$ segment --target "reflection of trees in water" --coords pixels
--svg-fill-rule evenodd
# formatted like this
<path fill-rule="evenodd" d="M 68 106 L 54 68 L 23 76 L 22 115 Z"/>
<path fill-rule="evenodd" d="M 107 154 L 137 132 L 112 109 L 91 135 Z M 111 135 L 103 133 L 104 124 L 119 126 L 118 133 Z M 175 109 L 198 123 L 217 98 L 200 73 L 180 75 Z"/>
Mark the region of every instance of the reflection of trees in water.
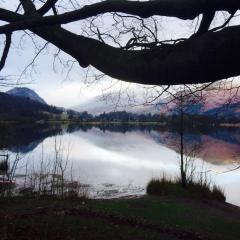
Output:
<path fill-rule="evenodd" d="M 149 132 L 153 130 L 163 130 L 164 128 L 160 126 L 154 125 L 147 125 L 129 124 L 121 124 L 115 123 L 117 124 L 109 123 L 103 123 L 101 124 L 73 124 L 69 125 L 68 130 L 66 130 L 70 133 L 80 130 L 85 132 L 92 129 L 93 128 L 97 128 L 101 130 L 103 132 L 107 131 L 112 132 L 124 133 L 128 132 L 137 131 L 145 131 Z"/>
<path fill-rule="evenodd" d="M 0 149 L 7 149 L 16 152 L 26 153 L 33 150 L 36 147 L 46 138 L 52 136 L 59 135 L 62 131 L 61 127 L 60 125 L 36 124 L 23 125 L 13 124 L 10 125 L 6 124 L 2 124 L 4 125 L 0 125 L 1 138 L 0 139 Z"/>
<path fill-rule="evenodd" d="M 67 127 L 67 131 L 68 133 L 72 133 L 77 131 L 80 130 L 86 132 L 87 132 L 87 131 L 92 129 L 93 125 L 88 124 L 84 124 L 78 125 L 80 124 L 69 124 Z"/>

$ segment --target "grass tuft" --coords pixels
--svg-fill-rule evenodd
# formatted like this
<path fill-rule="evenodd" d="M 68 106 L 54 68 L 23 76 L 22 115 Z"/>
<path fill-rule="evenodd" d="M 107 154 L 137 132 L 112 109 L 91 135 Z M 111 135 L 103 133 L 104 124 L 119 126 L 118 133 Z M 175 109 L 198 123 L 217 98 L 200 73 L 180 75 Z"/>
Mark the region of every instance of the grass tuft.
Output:
<path fill-rule="evenodd" d="M 209 183 L 192 182 L 188 183 L 186 188 L 183 188 L 179 179 L 173 180 L 168 180 L 164 175 L 162 178 L 158 179 L 153 179 L 148 183 L 146 191 L 148 195 L 161 196 L 171 195 L 176 196 L 191 196 L 195 198 L 206 199 L 216 200 L 218 201 L 225 202 L 226 198 L 225 194 L 221 188 L 215 185 L 214 184 L 212 188 Z"/>
<path fill-rule="evenodd" d="M 215 185 L 214 185 L 212 189 L 212 195 L 214 199 L 225 202 L 226 200 L 226 196 L 224 192 L 219 186 Z"/>

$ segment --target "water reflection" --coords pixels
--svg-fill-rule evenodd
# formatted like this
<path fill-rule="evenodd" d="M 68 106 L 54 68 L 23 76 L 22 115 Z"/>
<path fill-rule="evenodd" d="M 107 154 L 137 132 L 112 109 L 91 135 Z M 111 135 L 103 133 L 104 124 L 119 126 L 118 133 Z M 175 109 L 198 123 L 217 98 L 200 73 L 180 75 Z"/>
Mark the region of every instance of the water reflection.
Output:
<path fill-rule="evenodd" d="M 61 125 L 53 125 L 45 124 L 41 125 L 27 124 L 22 125 L 16 124 L 0 124 L 0 131 L 1 135 L 0 142 L 0 149 L 4 149 L 9 150 L 13 152 L 27 153 L 33 150 L 45 139 L 52 136 L 58 135 L 62 133 L 62 129 Z"/>
<path fill-rule="evenodd" d="M 72 173 L 79 181 L 90 186 L 92 196 L 97 197 L 103 197 L 122 196 L 128 194 L 139 194 L 144 193 L 146 184 L 152 177 L 157 176 L 164 172 L 173 177 L 179 174 L 179 134 L 173 129 L 167 129 L 160 126 L 112 125 L 62 125 L 22 125 L 0 126 L 1 134 L 0 147 L 3 152 L 9 151 L 14 159 L 14 153 L 22 153 L 21 160 L 18 165 L 17 172 L 18 176 L 24 176 L 26 162 L 36 169 L 39 169 L 43 151 L 44 153 L 44 158 L 50 162 L 54 161 L 54 144 L 56 140 L 55 135 L 70 149 L 70 155 L 69 160 L 74 166 Z M 228 171 L 234 168 L 238 162 L 240 154 L 239 150 L 240 138 L 240 129 L 202 129 L 186 132 L 184 136 L 184 144 L 187 149 L 196 144 L 200 146 L 200 150 L 196 162 L 198 166 L 202 166 L 202 160 L 204 160 L 204 167 L 211 172 L 214 181 L 223 187 L 227 195 L 227 201 L 240 205 L 240 192 L 238 184 L 240 183 L 240 171 Z M 218 173 L 227 172 L 222 175 Z"/>

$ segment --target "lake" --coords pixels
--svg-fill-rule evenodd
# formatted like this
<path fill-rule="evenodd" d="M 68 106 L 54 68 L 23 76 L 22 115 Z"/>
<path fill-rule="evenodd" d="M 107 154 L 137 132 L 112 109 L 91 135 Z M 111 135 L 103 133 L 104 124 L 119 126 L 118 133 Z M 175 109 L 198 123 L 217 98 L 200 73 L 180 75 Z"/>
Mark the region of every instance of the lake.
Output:
<path fill-rule="evenodd" d="M 18 125 L 0 125 L 1 137 L 0 144 L 1 154 L 9 154 L 11 169 L 14 169 L 14 178 L 19 185 L 25 183 L 27 174 L 42 171 L 48 172 L 57 155 L 64 165 L 65 174 L 78 181 L 86 187 L 90 196 L 96 198 L 109 198 L 144 194 L 147 183 L 151 178 L 160 177 L 164 174 L 170 178 L 176 178 L 180 174 L 179 135 L 176 131 L 155 125 L 151 126 L 143 125 L 72 125 Z M 237 168 L 240 164 L 240 128 L 211 128 L 209 129 L 188 131 L 184 133 L 184 145 L 186 158 L 191 159 L 191 163 L 195 170 L 196 175 L 204 172 L 208 174 L 208 179 L 220 186 L 224 190 L 228 202 L 240 206 L 240 169 Z"/>

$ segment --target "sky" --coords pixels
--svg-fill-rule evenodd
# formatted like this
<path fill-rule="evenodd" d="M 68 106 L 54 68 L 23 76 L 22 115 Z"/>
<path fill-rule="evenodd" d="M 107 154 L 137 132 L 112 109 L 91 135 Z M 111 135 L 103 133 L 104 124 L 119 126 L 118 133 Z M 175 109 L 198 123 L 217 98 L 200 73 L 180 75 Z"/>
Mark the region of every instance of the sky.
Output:
<path fill-rule="evenodd" d="M 24 73 L 24 69 L 30 64 L 36 53 L 35 43 L 39 49 L 46 43 L 36 36 L 34 44 L 28 35 L 23 35 L 23 32 L 16 32 L 13 36 L 13 46 L 7 59 L 6 65 L 0 76 L 5 76 L 12 83 L 16 83 L 21 86 L 28 87 L 36 91 L 48 104 L 65 107 L 71 107 L 80 105 L 97 96 L 101 95 L 103 91 L 108 91 L 109 86 L 112 86 L 111 90 L 115 91 L 120 88 L 129 87 L 129 84 L 120 82 L 115 84 L 115 80 L 107 78 L 105 80 L 95 81 L 91 84 L 86 84 L 86 82 L 92 82 L 95 72 L 92 68 L 86 79 L 87 70 L 80 67 L 78 63 L 74 63 L 72 70 L 68 73 L 69 68 L 72 63 L 72 58 L 63 53 L 61 55 L 61 61 L 65 62 L 61 65 L 56 57 L 54 65 L 54 57 L 57 51 L 57 49 L 49 44 L 45 50 L 43 50 L 34 63 L 34 70 L 30 66 Z M 165 39 L 170 39 L 189 36 L 189 32 L 191 32 L 196 24 L 189 21 L 183 21 L 172 18 L 162 18 L 160 24 L 160 38 Z M 82 21 L 62 26 L 74 32 L 79 33 L 79 29 L 84 30 L 85 25 Z M 15 9 L 18 1 L 8 1 L 0 0 L 0 7 L 6 7 L 9 9 Z M 105 17 L 100 23 L 110 29 L 111 26 L 111 21 L 109 17 Z M 139 87 L 132 83 L 131 88 L 138 92 Z M 10 88 L 5 87 L 0 87 L 0 91 L 5 91 Z M 4 36 L 0 36 L 1 44 L 4 40 Z M 63 64 L 68 65 L 68 69 L 63 67 Z M 0 24 L 4 24 L 2 21 Z"/>

